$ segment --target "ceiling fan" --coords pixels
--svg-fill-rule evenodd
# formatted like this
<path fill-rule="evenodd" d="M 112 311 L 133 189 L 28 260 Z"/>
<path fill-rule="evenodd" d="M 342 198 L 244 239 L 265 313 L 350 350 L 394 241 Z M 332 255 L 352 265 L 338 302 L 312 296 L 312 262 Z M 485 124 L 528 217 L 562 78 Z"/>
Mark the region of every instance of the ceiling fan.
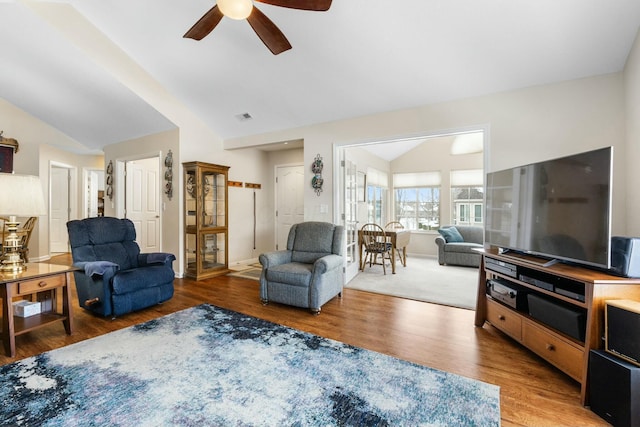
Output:
<path fill-rule="evenodd" d="M 246 19 L 258 36 L 271 52 L 276 55 L 292 48 L 289 41 L 275 24 L 255 6 L 253 0 L 217 0 L 217 4 L 204 15 L 187 31 L 183 37 L 201 40 L 215 28 L 224 16 L 238 20 Z M 315 11 L 325 11 L 330 8 L 332 0 L 254 0 L 257 2 L 293 9 Z"/>

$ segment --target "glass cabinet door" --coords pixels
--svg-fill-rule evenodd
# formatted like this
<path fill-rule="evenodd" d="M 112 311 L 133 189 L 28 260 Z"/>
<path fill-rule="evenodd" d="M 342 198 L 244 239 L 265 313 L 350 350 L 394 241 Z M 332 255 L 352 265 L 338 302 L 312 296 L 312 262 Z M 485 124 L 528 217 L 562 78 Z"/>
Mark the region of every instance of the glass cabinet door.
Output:
<path fill-rule="evenodd" d="M 226 186 L 226 179 L 224 175 L 216 172 L 208 171 L 202 171 L 201 184 L 202 182 L 202 201 L 203 199 L 202 224 L 203 227 L 226 227 L 226 202 L 225 198 Z"/>
<path fill-rule="evenodd" d="M 200 259 L 202 269 L 209 269 L 226 267 L 226 249 L 225 245 L 226 237 L 226 233 L 220 232 L 222 233 L 203 233 L 201 237 L 203 242 L 201 246 L 201 255 Z"/>
<path fill-rule="evenodd" d="M 197 280 L 228 273 L 228 263 L 227 184 L 228 167 L 201 162 L 183 162 L 184 172 L 184 200 L 185 230 L 184 237 L 185 259 L 186 266 L 185 275 Z"/>
<path fill-rule="evenodd" d="M 197 208 L 196 199 L 196 195 L 195 193 L 197 188 L 195 171 L 186 171 L 185 176 L 185 225 L 187 228 L 187 232 L 195 233 L 196 223 Z"/>

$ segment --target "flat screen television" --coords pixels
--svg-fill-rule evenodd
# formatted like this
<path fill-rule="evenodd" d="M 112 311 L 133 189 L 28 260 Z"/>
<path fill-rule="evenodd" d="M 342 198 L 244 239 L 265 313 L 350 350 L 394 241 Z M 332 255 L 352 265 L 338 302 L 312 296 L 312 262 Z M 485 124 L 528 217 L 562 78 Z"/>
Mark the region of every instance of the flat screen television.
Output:
<path fill-rule="evenodd" d="M 570 262 L 606 269 L 610 269 L 611 233 L 612 175 L 613 146 L 495 172 L 487 173 L 486 192 L 485 239 L 488 244 L 506 250 L 511 250 L 535 255 L 554 260 Z"/>

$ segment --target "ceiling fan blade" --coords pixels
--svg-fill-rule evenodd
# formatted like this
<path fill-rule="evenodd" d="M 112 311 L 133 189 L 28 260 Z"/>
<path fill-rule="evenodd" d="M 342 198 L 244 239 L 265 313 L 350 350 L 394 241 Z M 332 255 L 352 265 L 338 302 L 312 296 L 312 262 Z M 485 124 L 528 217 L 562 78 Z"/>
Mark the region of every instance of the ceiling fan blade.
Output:
<path fill-rule="evenodd" d="M 251 14 L 247 19 L 247 20 L 255 32 L 272 53 L 276 55 L 285 51 L 291 49 L 291 45 L 285 36 L 271 20 L 258 9 L 254 6 Z"/>
<path fill-rule="evenodd" d="M 196 40 L 200 40 L 209 34 L 217 25 L 224 16 L 220 10 L 219 10 L 217 5 L 212 8 L 204 15 L 185 33 L 184 38 L 191 38 Z"/>
<path fill-rule="evenodd" d="M 284 7 L 289 8 L 302 10 L 319 11 L 325 11 L 329 9 L 333 0 L 256 0 L 256 1 L 267 4 L 271 5 Z"/>

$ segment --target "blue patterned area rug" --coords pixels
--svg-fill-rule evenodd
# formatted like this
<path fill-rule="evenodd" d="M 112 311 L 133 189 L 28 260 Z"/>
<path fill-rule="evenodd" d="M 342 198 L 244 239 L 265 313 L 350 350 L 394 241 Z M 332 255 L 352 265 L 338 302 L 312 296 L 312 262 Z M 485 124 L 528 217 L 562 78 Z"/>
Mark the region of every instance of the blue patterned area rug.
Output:
<path fill-rule="evenodd" d="M 0 367 L 0 425 L 55 426 L 248 426 L 498 426 L 500 422 L 499 390 L 496 386 L 411 363 L 206 304 Z"/>

